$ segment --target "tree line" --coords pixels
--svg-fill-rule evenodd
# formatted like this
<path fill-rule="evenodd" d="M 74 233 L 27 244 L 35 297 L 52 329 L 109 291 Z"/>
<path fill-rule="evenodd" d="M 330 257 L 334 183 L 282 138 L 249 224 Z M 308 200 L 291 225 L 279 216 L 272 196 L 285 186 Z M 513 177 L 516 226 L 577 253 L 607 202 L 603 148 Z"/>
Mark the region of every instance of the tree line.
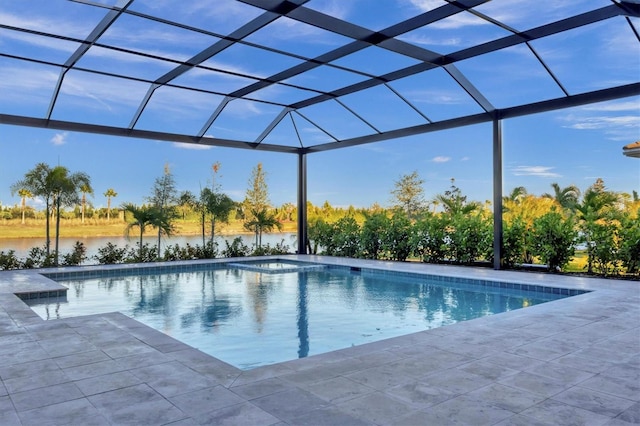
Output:
<path fill-rule="evenodd" d="M 307 202 L 308 230 L 307 251 L 314 254 L 404 261 L 410 259 L 433 263 L 474 264 L 493 261 L 493 214 L 490 203 L 468 200 L 452 179 L 449 189 L 429 200 L 425 198 L 423 178 L 415 171 L 400 177 L 394 184 L 389 208 L 376 204 L 368 208 L 337 208 L 326 202 L 320 207 Z M 96 259 L 100 263 L 131 261 L 171 260 L 235 255 L 283 253 L 289 249 L 284 246 L 262 249 L 262 234 L 281 228 L 283 221 L 294 221 L 297 207 L 289 202 L 277 209 L 270 204 L 265 171 L 260 163 L 252 170 L 244 201 L 236 202 L 223 192 L 219 183 L 220 162 L 212 165 L 211 182 L 196 195 L 190 191 L 178 192 L 171 171 L 166 166 L 162 176 L 156 179 L 146 203 L 139 206 L 124 202 L 120 207 L 125 213 L 127 235 L 137 231 L 137 252 L 108 245 Z M 578 249 L 585 251 L 587 260 L 585 272 L 605 275 L 618 274 L 638 275 L 640 259 L 640 204 L 637 191 L 627 194 L 608 190 L 602 179 L 598 179 L 583 192 L 577 186 L 560 187 L 556 182 L 551 185 L 551 192 L 540 195 L 529 194 L 524 186 L 515 188 L 503 200 L 503 265 L 509 269 L 540 262 L 552 271 L 564 270 Z M 45 201 L 47 243 L 41 256 L 53 265 L 59 264 L 58 245 L 60 211 L 63 206 L 84 205 L 86 197 L 92 190 L 88 176 L 82 173 L 71 173 L 61 165 L 53 168 L 41 163 L 11 187 L 12 192 L 22 194 L 27 191 Z M 176 220 L 195 215 L 201 226 L 202 246 L 181 248 L 172 245 L 161 252 L 160 238 L 174 234 Z M 215 240 L 217 225 L 229 222 L 231 216 L 242 219 L 245 229 L 256 236 L 253 250 L 237 240 L 219 252 Z M 142 244 L 142 236 L 150 229 L 157 231 L 158 242 L 155 248 Z M 56 219 L 55 250 L 50 251 L 49 216 Z M 104 194 L 109 199 L 108 210 L 110 215 L 111 199 L 118 194 L 111 188 Z M 82 256 L 77 254 L 64 260 L 69 264 Z"/>

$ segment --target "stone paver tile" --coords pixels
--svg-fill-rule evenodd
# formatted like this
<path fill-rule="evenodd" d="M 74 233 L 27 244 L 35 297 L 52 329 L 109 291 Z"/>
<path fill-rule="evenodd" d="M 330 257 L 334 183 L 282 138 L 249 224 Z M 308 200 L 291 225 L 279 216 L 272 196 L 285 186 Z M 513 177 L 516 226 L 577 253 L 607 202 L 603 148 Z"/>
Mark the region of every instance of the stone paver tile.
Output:
<path fill-rule="evenodd" d="M 320 381 L 306 387 L 306 389 L 323 399 L 334 404 L 343 402 L 375 391 L 371 388 L 344 377 L 337 377 L 326 380 Z"/>
<path fill-rule="evenodd" d="M 186 415 L 166 400 L 154 400 L 132 404 L 111 412 L 103 413 L 112 424 L 117 425 L 130 425 L 134 426 L 147 425 L 156 425 L 169 424 L 177 421 L 187 419 Z"/>
<path fill-rule="evenodd" d="M 109 425 L 109 423 L 87 399 L 76 399 L 76 400 L 64 402 L 26 411 L 19 413 L 20 418 L 24 426 L 33 425 L 33 426 L 50 425 L 81 425 L 85 426 L 98 425 Z"/>
<path fill-rule="evenodd" d="M 123 371 L 85 379 L 77 381 L 75 383 L 84 395 L 88 396 L 110 391 L 132 386 L 142 383 L 140 379 L 129 372 Z"/>
<path fill-rule="evenodd" d="M 110 344 L 104 345 L 100 345 L 100 349 L 112 358 L 120 358 L 132 355 L 149 353 L 155 351 L 155 349 L 137 340 L 133 340 L 129 341 L 123 342 L 118 342 Z"/>
<path fill-rule="evenodd" d="M 273 365 L 255 368 L 250 370 L 240 371 L 230 386 L 234 387 L 239 386 L 246 385 L 268 379 L 277 377 L 291 373 L 293 370 L 289 367 L 289 363 L 282 363 Z"/>
<path fill-rule="evenodd" d="M 500 408 L 509 410 L 515 413 L 518 413 L 525 409 L 530 407 L 546 399 L 545 396 L 497 383 L 493 383 L 487 386 L 468 393 L 467 396 L 478 401 L 484 401 Z"/>
<path fill-rule="evenodd" d="M 568 384 L 574 385 L 594 376 L 594 373 L 566 366 L 562 366 L 552 362 L 548 362 L 540 365 L 538 365 L 526 370 L 528 372 L 539 375 L 549 377 L 556 380 L 560 380 Z"/>
<path fill-rule="evenodd" d="M 251 403 L 263 410 L 282 420 L 287 421 L 299 416 L 308 411 L 325 407 L 327 402 L 309 392 L 298 389 L 293 389 L 286 391 L 272 394 L 252 400 Z"/>
<path fill-rule="evenodd" d="M 365 395 L 336 405 L 338 409 L 354 417 L 368 421 L 377 424 L 390 424 L 402 417 L 417 410 L 409 404 L 398 400 L 380 392 Z"/>
<path fill-rule="evenodd" d="M 632 401 L 578 386 L 576 386 L 553 397 L 552 399 L 576 407 L 584 409 L 600 414 L 611 417 L 615 417 L 633 405 Z"/>
<path fill-rule="evenodd" d="M 549 397 L 559 393 L 570 387 L 571 386 L 561 381 L 531 373 L 526 372 L 522 372 L 515 375 L 499 380 L 499 383 L 508 386 L 517 388 L 544 396 Z"/>
<path fill-rule="evenodd" d="M 311 411 L 303 415 L 292 420 L 291 424 L 302 426 L 333 426 L 337 425 L 344 426 L 373 426 L 374 424 L 350 415 L 334 407 L 327 407 Z"/>
<path fill-rule="evenodd" d="M 635 367 L 631 363 L 627 364 L 618 364 L 610 367 L 601 372 L 601 375 L 616 378 L 623 378 L 640 382 L 640 367 Z"/>
<path fill-rule="evenodd" d="M 492 405 L 484 401 L 479 401 L 465 395 L 462 395 L 425 409 L 396 420 L 393 424 L 400 425 L 471 425 L 476 426 L 489 425 L 493 425 L 509 417 L 513 416 L 513 412 Z"/>
<path fill-rule="evenodd" d="M 158 351 L 151 351 L 141 354 L 136 354 L 116 359 L 117 364 L 128 370 L 143 367 L 174 361 L 170 357 Z"/>
<path fill-rule="evenodd" d="M 57 337 L 49 339 L 41 340 L 38 343 L 47 353 L 53 357 L 57 357 L 84 352 L 91 351 L 97 349 L 94 345 L 80 335 L 74 333 L 73 335 L 67 336 L 61 338 Z"/>
<path fill-rule="evenodd" d="M 397 399 L 404 401 L 419 409 L 429 407 L 455 397 L 457 394 L 450 391 L 429 385 L 422 381 L 416 381 L 401 385 L 386 390 L 383 392 Z"/>
<path fill-rule="evenodd" d="M 236 426 L 259 425 L 267 426 L 276 425 L 282 423 L 279 419 L 250 403 L 243 403 L 208 412 L 196 417 L 198 424 L 222 426 Z"/>
<path fill-rule="evenodd" d="M 64 372 L 73 380 L 81 380 L 113 373 L 126 370 L 114 360 L 108 360 L 106 361 L 102 361 L 89 364 L 85 364 L 63 369 Z"/>
<path fill-rule="evenodd" d="M 182 394 L 169 398 L 171 402 L 189 416 L 193 416 L 223 408 L 228 406 L 240 404 L 246 402 L 246 400 L 227 389 L 222 386 L 213 387 Z"/>
<path fill-rule="evenodd" d="M 0 396 L 0 424 L 5 426 L 21 425 L 18 415 L 15 409 L 11 400 L 8 396 Z"/>
<path fill-rule="evenodd" d="M 503 352 L 495 354 L 485 357 L 483 357 L 482 360 L 491 363 L 504 367 L 516 370 L 524 370 L 528 368 L 532 368 L 536 365 L 544 364 L 542 361 L 538 361 L 528 357 L 507 352 Z"/>
<path fill-rule="evenodd" d="M 10 395 L 17 412 L 25 411 L 45 406 L 82 398 L 82 394 L 76 385 L 72 383 L 65 383 L 17 393 Z"/>
<path fill-rule="evenodd" d="M 606 424 L 611 418 L 607 416 L 596 414 L 590 411 L 551 400 L 547 400 L 522 412 L 522 415 L 550 423 L 552 422 L 557 425 L 570 426 L 577 425 L 594 426 Z"/>
<path fill-rule="evenodd" d="M 560 426 L 555 422 L 547 422 L 518 414 L 516 414 L 496 424 L 495 426 Z M 628 424 L 624 426 L 629 426 Z"/>
<path fill-rule="evenodd" d="M 346 375 L 345 377 L 361 384 L 377 390 L 383 390 L 412 381 L 414 377 L 398 373 L 394 368 L 388 365 L 383 365 L 359 371 Z"/>
<path fill-rule="evenodd" d="M 54 360 L 50 359 L 37 360 L 39 361 L 28 362 L 6 366 L 0 366 L 0 378 L 3 380 L 13 379 L 13 378 L 29 376 L 36 374 L 43 374 L 49 371 L 59 370 L 59 367 Z"/>
<path fill-rule="evenodd" d="M 9 393 L 16 393 L 63 383 L 70 382 L 70 378 L 61 370 L 52 370 L 37 374 L 4 380 L 4 383 Z"/>
<path fill-rule="evenodd" d="M 78 335 L 75 330 L 67 325 L 62 323 L 52 325 L 48 325 L 49 323 L 53 324 L 53 322 L 48 322 L 46 323 L 42 323 L 35 325 L 31 325 L 25 326 L 26 331 L 37 340 L 45 340 L 57 338 L 61 340 L 68 339 L 72 339 Z"/>
<path fill-rule="evenodd" d="M 218 382 L 212 379 L 206 377 L 177 362 L 176 361 L 130 370 L 130 372 L 145 382 L 158 392 L 166 397 L 169 397 L 184 393 L 216 386 Z"/>
<path fill-rule="evenodd" d="M 498 380 L 518 373 L 521 370 L 512 369 L 508 367 L 486 361 L 487 360 L 478 360 L 463 365 L 456 368 L 471 373 L 476 374 L 491 380 Z"/>
<path fill-rule="evenodd" d="M 640 401 L 640 383 L 636 380 L 619 377 L 615 378 L 602 375 L 598 375 L 580 383 L 580 387 L 586 388 L 628 399 L 635 401 Z"/>
<path fill-rule="evenodd" d="M 633 424 L 640 424 L 640 403 L 636 403 L 622 413 L 616 417 L 616 419 L 627 422 Z"/>
<path fill-rule="evenodd" d="M 97 362 L 110 360 L 111 358 L 103 352 L 98 350 L 92 350 L 88 351 L 54 358 L 53 360 L 59 367 L 64 369 L 78 366 L 88 364 L 92 364 Z"/>
<path fill-rule="evenodd" d="M 297 385 L 310 385 L 316 382 L 339 376 L 341 374 L 337 372 L 332 372 L 322 366 L 320 366 L 310 369 L 297 371 L 287 374 L 283 374 L 279 376 L 282 379 Z"/>
<path fill-rule="evenodd" d="M 452 392 L 452 393 L 461 394 L 480 388 L 487 385 L 492 382 L 492 380 L 477 374 L 458 369 L 451 369 L 421 378 L 422 383 Z"/>
<path fill-rule="evenodd" d="M 2 397 L 7 396 L 9 392 L 8 391 L 5 385 L 0 380 L 0 397 Z"/>
<path fill-rule="evenodd" d="M 104 412 L 114 412 L 127 406 L 152 401 L 161 401 L 165 399 L 145 383 L 136 385 L 94 395 L 87 398 L 95 407 Z"/>
<path fill-rule="evenodd" d="M 34 344 L 28 348 L 23 348 L 14 352 L 3 354 L 1 356 L 3 365 L 7 366 L 35 361 L 45 360 L 51 356 L 38 345 Z"/>
<path fill-rule="evenodd" d="M 605 359 L 597 359 L 584 357 L 580 356 L 575 353 L 571 353 L 552 361 L 548 364 L 556 364 L 564 366 L 568 366 L 593 373 L 599 373 L 614 366 L 615 364 Z"/>
<path fill-rule="evenodd" d="M 140 384 L 133 386 L 119 389 L 90 396 L 87 398 L 112 424 L 148 425 L 163 424 L 184 419 L 188 417 L 181 411 L 146 384 Z"/>
<path fill-rule="evenodd" d="M 275 393 L 293 389 L 295 386 L 282 380 L 282 379 L 274 377 L 244 385 L 230 387 L 232 388 L 229 389 L 246 400 L 250 400 Z"/>

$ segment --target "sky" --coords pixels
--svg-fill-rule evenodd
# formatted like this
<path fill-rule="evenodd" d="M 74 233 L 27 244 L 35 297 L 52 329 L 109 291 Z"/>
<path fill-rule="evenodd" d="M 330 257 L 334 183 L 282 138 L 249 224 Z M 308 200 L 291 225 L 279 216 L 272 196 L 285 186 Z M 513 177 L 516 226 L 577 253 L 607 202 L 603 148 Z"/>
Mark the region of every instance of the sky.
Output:
<path fill-rule="evenodd" d="M 213 163 L 222 164 L 216 181 L 233 200 L 243 200 L 253 167 L 262 162 L 273 206 L 297 202 L 297 159 L 295 155 L 23 127 L 0 124 L 0 203 L 4 206 L 18 204 L 20 198 L 8 188 L 39 162 L 67 167 L 70 171 L 89 173 L 95 193 L 91 201 L 95 207 L 106 207 L 105 191 L 112 187 L 118 194 L 113 203 L 143 203 L 167 164 L 175 177 L 178 190 L 198 193 L 200 188 L 211 184 Z M 519 185 L 536 195 L 552 191 L 550 184 L 575 185 L 583 190 L 601 177 L 609 189 L 623 192 L 640 191 L 640 159 L 622 156 L 622 146 L 640 139 L 640 96 L 503 121 L 503 189 L 506 194 Z M 392 205 L 391 192 L 401 176 L 417 171 L 423 181 L 427 200 L 448 189 L 452 179 L 471 200 L 492 200 L 492 125 L 488 123 L 308 155 L 308 200 L 317 205 L 352 206 Z M 640 81 L 640 45 L 624 18 L 602 21 L 590 32 L 580 29 L 531 43 L 571 94 Z M 321 129 L 340 138 L 356 137 L 375 128 L 382 131 L 422 123 L 422 118 L 383 85 L 366 93 L 347 95 L 341 101 L 360 116 L 344 115 L 344 108 L 335 102 L 319 104 L 282 121 L 264 143 L 314 145 L 332 140 Z M 43 118 L 46 113 L 60 69 L 14 59 L 26 52 L 42 60 L 63 64 L 78 45 L 0 28 L 0 113 Z M 497 108 L 558 97 L 563 94 L 527 49 L 519 45 L 483 57 L 462 61 L 456 66 Z M 51 118 L 127 127 L 149 85 L 72 70 L 65 79 Z M 82 39 L 105 14 L 100 8 L 58 0 L 9 1 L 0 4 L 0 23 Z M 189 71 L 175 80 L 185 88 L 206 85 L 211 91 L 229 91 L 252 84 L 249 75 L 268 76 L 295 65 L 301 60 L 237 45 L 204 63 L 235 74 L 221 74 Z M 157 91 L 135 127 L 195 135 L 224 97 L 165 86 Z M 312 92 L 276 85 L 253 94 L 253 99 L 232 101 L 206 132 L 207 136 L 253 141 L 281 110 L 259 101 L 295 102 L 313 96 Z M 440 69 L 394 81 L 389 85 L 434 121 L 479 112 L 477 105 Z M 119 23 L 108 29 L 100 40 L 161 57 L 187 59 L 217 40 L 141 20 L 128 33 Z M 168 1 L 134 0 L 131 9 L 194 25 L 205 25 L 216 34 L 226 34 L 261 13 L 256 8 L 238 2 L 223 0 L 184 3 L 179 10 L 162 8 Z M 307 7 L 377 30 L 442 4 L 440 0 L 309 0 Z M 469 15 L 457 15 L 429 28 L 403 34 L 402 40 L 445 55 L 503 35 L 503 30 Z M 279 19 L 246 39 L 312 58 L 345 43 L 345 38 L 290 20 Z M 530 1 L 497 0 L 478 7 L 479 11 L 521 30 L 560 19 L 568 12 L 586 11 L 595 2 L 607 7 L 610 1 L 535 2 L 535 14 Z M 173 68 L 165 63 L 92 47 L 78 64 L 114 73 L 125 63 L 127 75 L 153 80 Z M 415 60 L 376 47 L 337 60 L 335 65 L 371 74 L 382 74 L 415 64 Z M 325 91 L 364 80 L 362 75 L 324 66 L 311 73 L 290 78 L 287 83 Z M 34 199 L 28 203 L 39 208 L 42 200 Z"/>

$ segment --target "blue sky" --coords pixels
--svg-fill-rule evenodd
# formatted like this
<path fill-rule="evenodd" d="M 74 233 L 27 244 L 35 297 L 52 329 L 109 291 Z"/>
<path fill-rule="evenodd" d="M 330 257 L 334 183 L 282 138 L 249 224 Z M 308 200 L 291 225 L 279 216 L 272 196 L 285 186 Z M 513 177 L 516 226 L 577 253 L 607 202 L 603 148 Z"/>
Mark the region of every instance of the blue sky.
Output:
<path fill-rule="evenodd" d="M 0 203 L 8 206 L 20 202 L 8 189 L 39 161 L 89 173 L 96 193 L 92 201 L 96 208 L 107 204 L 103 192 L 112 186 L 119 195 L 113 202 L 142 203 L 167 163 L 175 175 L 178 189 L 196 192 L 211 181 L 211 164 L 221 162 L 221 188 L 237 201 L 243 198 L 253 166 L 263 163 L 273 205 L 296 201 L 296 156 L 281 154 L 0 125 Z M 534 195 L 550 191 L 551 182 L 585 188 L 600 176 L 612 191 L 640 190 L 640 160 L 622 156 L 622 146 L 640 139 L 640 97 L 629 98 L 504 121 L 504 192 L 523 185 Z M 367 207 L 374 203 L 389 205 L 394 181 L 416 170 L 424 180 L 427 199 L 448 189 L 451 177 L 470 199 L 482 201 L 492 199 L 491 124 L 485 124 L 308 155 L 308 199 L 315 204 Z M 623 18 L 604 21 L 593 26 L 538 40 L 532 44 L 570 93 L 580 93 L 614 85 L 637 82 L 640 71 L 640 44 Z M 461 62 L 456 66 L 498 108 L 563 96 L 527 47 L 517 46 Z M 149 85 L 72 70 L 65 80 L 51 118 L 127 127 Z M 345 96 L 341 101 L 367 121 L 355 119 L 333 101 L 301 110 L 309 119 L 338 137 L 353 137 L 372 132 L 367 123 L 382 131 L 421 123 L 423 119 L 382 85 L 364 93 Z M 0 7 L 0 23 L 84 39 L 105 13 L 98 8 L 60 0 L 4 1 Z M 252 83 L 247 75 L 268 76 L 300 63 L 297 59 L 238 45 L 207 61 L 203 65 L 236 74 L 190 71 L 177 78 L 175 83 L 187 88 L 204 85 L 212 91 L 234 90 Z M 44 117 L 60 69 L 0 56 L 0 113 Z M 275 85 L 230 103 L 206 134 L 210 136 L 241 140 L 254 140 L 281 110 L 260 100 L 290 103 L 313 96 L 313 92 Z M 135 128 L 196 134 L 223 97 L 172 87 L 158 89 Z M 127 17 L 136 24 L 129 33 L 119 22 L 105 32 L 103 40 L 121 47 L 164 57 L 187 59 L 214 42 L 215 38 Z M 436 69 L 389 84 L 434 121 L 481 111 L 443 70 Z M 221 35 L 259 15 L 259 10 L 231 0 L 200 1 L 176 8 L 162 9 L 169 1 L 134 0 L 131 9 L 198 26 L 203 25 Z M 312 0 L 305 6 L 377 30 L 444 3 L 430 0 Z M 407 42 L 445 55 L 508 33 L 471 15 L 457 15 L 427 29 L 416 30 L 401 36 Z M 590 0 L 572 2 L 504 0 L 485 3 L 476 9 L 517 29 L 528 29 L 598 5 L 608 6 L 610 1 Z M 310 58 L 344 44 L 345 38 L 287 19 L 279 19 L 246 39 Z M 114 73 L 124 62 L 127 75 L 153 80 L 173 68 L 171 64 L 92 47 L 78 64 Z M 63 63 L 78 45 L 0 29 L 0 54 L 17 55 L 27 52 L 42 60 Z M 335 65 L 377 75 L 415 64 L 415 60 L 375 47 L 338 59 Z M 307 75 L 292 77 L 288 83 L 326 91 L 363 80 L 360 74 L 324 66 Z M 331 141 L 327 135 L 297 115 L 295 123 L 305 145 Z M 283 120 L 264 143 L 291 145 L 298 143 L 290 120 Z M 640 30 L 637 18 L 631 22 Z"/>

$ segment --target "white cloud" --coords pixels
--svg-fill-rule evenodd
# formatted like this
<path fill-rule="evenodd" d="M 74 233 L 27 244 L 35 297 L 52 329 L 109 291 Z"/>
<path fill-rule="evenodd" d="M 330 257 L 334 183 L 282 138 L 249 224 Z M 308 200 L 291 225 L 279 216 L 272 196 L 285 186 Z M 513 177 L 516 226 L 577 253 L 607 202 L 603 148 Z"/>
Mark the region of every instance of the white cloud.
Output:
<path fill-rule="evenodd" d="M 449 162 L 451 159 L 451 157 L 443 156 L 437 156 L 432 159 L 432 162 L 438 163 L 442 163 Z"/>
<path fill-rule="evenodd" d="M 52 137 L 50 141 L 56 146 L 65 144 L 67 140 L 68 134 L 68 132 L 64 132 L 62 133 L 57 133 Z"/>
<path fill-rule="evenodd" d="M 470 157 L 466 156 L 464 157 L 463 157 L 459 160 L 462 161 L 469 161 L 470 159 Z"/>
<path fill-rule="evenodd" d="M 535 176 L 549 178 L 557 178 L 563 176 L 559 174 L 551 171 L 555 167 L 543 166 L 517 166 L 512 168 L 512 171 L 515 176 Z"/>
<path fill-rule="evenodd" d="M 172 144 L 175 148 L 191 150 L 208 150 L 213 148 L 213 146 L 209 145 L 193 143 L 189 143 L 173 142 L 173 144 Z"/>

